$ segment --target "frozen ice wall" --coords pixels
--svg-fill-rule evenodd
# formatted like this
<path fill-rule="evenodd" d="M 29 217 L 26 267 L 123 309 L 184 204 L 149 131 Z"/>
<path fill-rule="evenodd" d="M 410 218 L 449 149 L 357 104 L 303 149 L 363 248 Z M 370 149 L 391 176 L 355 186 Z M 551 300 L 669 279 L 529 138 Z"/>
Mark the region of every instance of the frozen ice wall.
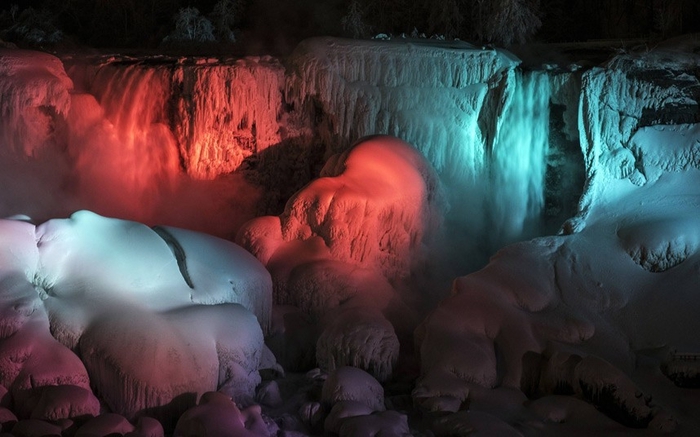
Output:
<path fill-rule="evenodd" d="M 97 98 L 108 119 L 114 123 L 118 131 L 127 134 L 127 148 L 135 134 L 152 135 L 161 148 L 175 148 L 176 167 L 182 166 L 187 173 L 197 179 L 210 179 L 236 170 L 246 158 L 280 142 L 280 122 L 284 71 L 278 62 L 269 57 L 261 58 L 255 57 L 229 62 L 202 59 L 176 62 L 164 61 L 154 64 L 146 64 L 132 60 L 109 60 L 93 66 L 76 65 L 70 71 L 71 76 L 81 78 L 78 84 Z M 159 137 L 161 130 L 168 131 Z"/>
<path fill-rule="evenodd" d="M 507 243 L 533 235 L 542 216 L 544 203 L 544 181 L 548 146 L 549 102 L 548 76 L 542 73 L 516 71 L 519 61 L 505 52 L 478 48 L 462 43 L 438 47 L 420 43 L 364 42 L 319 38 L 303 42 L 292 56 L 286 96 L 298 107 L 311 107 L 316 130 L 323 141 L 336 151 L 344 148 L 360 137 L 371 134 L 387 134 L 396 136 L 416 146 L 438 171 L 450 194 L 452 210 L 450 219 L 463 243 L 461 250 L 471 247 L 483 257 Z"/>
<path fill-rule="evenodd" d="M 56 58 L 42 54 L 60 93 L 27 73 L 33 89 L 63 98 L 55 104 L 32 103 L 32 111 L 50 115 L 46 129 L 52 141 L 34 141 L 39 129 L 4 129 L 4 137 L 20 138 L 22 149 L 53 149 L 62 156 L 65 181 L 57 185 L 75 192 L 77 208 L 89 208 L 108 215 L 152 223 L 161 222 L 164 208 L 171 217 L 212 202 L 220 206 L 198 216 L 219 216 L 226 205 L 252 203 L 258 199 L 239 199 L 255 191 L 252 187 L 235 183 L 222 186 L 221 179 L 241 169 L 267 192 L 278 190 L 275 213 L 292 193 L 317 176 L 323 162 L 332 154 L 347 150 L 354 141 L 366 135 L 390 134 L 411 143 L 433 164 L 447 189 L 451 211 L 446 221 L 451 228 L 459 257 L 460 270 L 480 265 L 493 251 L 507 243 L 536 235 L 543 216 L 548 139 L 550 88 L 547 73 L 520 71 L 519 61 L 505 51 L 473 47 L 465 43 L 403 42 L 368 42 L 321 38 L 304 41 L 285 63 L 268 57 L 239 59 L 98 57 L 89 59 L 65 58 L 67 75 Z M 3 98 L 2 104 L 14 117 L 27 111 L 17 101 Z M 190 223 L 168 222 L 179 227 L 192 227 Z M 229 192 L 229 199 L 209 199 Z M 207 202 L 199 198 L 209 192 Z"/>
<path fill-rule="evenodd" d="M 672 52 L 656 51 L 642 55 L 624 55 L 616 57 L 605 66 L 592 69 L 584 74 L 579 114 L 579 128 L 586 169 L 587 187 L 581 199 L 579 217 L 568 224 L 576 231 L 594 208 L 617 201 L 625 192 L 611 187 L 619 186 L 618 182 L 628 180 L 640 187 L 648 181 L 642 156 L 633 146 L 632 137 L 642 127 L 666 124 L 680 124 L 696 122 L 700 95 L 698 79 L 695 75 L 697 60 L 695 56 Z"/>

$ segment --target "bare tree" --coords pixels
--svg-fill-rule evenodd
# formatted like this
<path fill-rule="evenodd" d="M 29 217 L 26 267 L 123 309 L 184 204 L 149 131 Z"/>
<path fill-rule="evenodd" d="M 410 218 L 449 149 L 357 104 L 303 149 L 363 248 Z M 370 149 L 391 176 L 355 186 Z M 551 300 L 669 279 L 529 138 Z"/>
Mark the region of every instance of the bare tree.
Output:
<path fill-rule="evenodd" d="M 428 17 L 428 28 L 431 33 L 441 33 L 448 38 L 454 38 L 458 36 L 463 19 L 457 0 L 445 0 L 430 5 Z"/>
<path fill-rule="evenodd" d="M 165 41 L 194 42 L 205 42 L 216 41 L 213 32 L 214 28 L 211 22 L 205 17 L 201 16 L 199 10 L 193 7 L 181 8 L 175 18 L 175 30 L 163 40 Z"/>
<path fill-rule="evenodd" d="M 365 23 L 363 18 L 364 12 L 361 6 L 357 0 L 353 0 L 350 5 L 347 13 L 341 20 L 341 25 L 346 33 L 354 38 L 359 38 L 366 37 L 369 33 L 369 26 Z"/>
<path fill-rule="evenodd" d="M 235 42 L 234 28 L 239 14 L 241 10 L 241 3 L 237 0 L 219 0 L 214 6 L 211 16 L 214 24 L 217 40 L 221 42 Z"/>
<path fill-rule="evenodd" d="M 537 10 L 538 2 L 529 0 L 494 0 L 491 7 L 485 14 L 483 36 L 485 40 L 507 46 L 514 44 L 521 44 L 526 42 L 542 25 L 541 21 L 537 14 Z"/>

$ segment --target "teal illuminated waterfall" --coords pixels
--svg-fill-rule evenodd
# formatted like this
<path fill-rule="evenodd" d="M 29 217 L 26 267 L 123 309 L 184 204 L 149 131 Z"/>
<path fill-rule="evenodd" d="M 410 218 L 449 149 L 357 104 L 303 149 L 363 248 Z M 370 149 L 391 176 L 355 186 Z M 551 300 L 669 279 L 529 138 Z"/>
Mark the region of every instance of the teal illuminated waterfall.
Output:
<path fill-rule="evenodd" d="M 508 73 L 502 112 L 498 120 L 495 134 L 491 149 L 490 176 L 492 202 L 490 222 L 496 232 L 491 234 L 491 245 L 499 247 L 514 241 L 534 236 L 537 232 L 542 219 L 544 205 L 544 191 L 547 154 L 549 146 L 549 109 L 550 89 L 548 75 L 544 72 L 523 72 L 516 69 Z"/>

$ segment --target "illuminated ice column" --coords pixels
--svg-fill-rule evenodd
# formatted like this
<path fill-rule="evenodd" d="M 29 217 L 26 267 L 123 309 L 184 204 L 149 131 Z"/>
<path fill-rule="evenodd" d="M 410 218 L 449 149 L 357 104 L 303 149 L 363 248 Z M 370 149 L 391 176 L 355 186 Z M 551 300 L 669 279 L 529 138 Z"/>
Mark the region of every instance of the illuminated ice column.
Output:
<path fill-rule="evenodd" d="M 503 108 L 497 123 L 489 161 L 491 189 L 486 193 L 491 226 L 495 232 L 488 233 L 492 236 L 491 244 L 495 249 L 506 244 L 534 236 L 542 219 L 544 204 L 545 177 L 547 154 L 549 146 L 549 99 L 550 95 L 549 80 L 546 72 L 523 72 L 519 70 L 512 70 L 507 73 L 503 102 Z"/>

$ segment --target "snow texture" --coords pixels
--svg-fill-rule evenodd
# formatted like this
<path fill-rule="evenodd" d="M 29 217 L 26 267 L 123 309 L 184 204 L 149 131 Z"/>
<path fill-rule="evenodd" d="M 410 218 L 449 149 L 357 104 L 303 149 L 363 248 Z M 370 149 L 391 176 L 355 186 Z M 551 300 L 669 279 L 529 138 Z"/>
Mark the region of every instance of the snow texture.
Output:
<path fill-rule="evenodd" d="M 653 351 L 671 347 L 688 353 L 691 358 L 698 349 L 698 302 L 694 296 L 697 261 L 698 167 L 695 148 L 700 140 L 697 124 L 687 124 L 682 111 L 673 112 L 672 107 L 697 111 L 697 103 L 690 98 L 695 77 L 681 72 L 697 64 L 697 58 L 675 58 L 672 64 L 663 54 L 622 56 L 605 67 L 584 73 L 579 128 L 587 169 L 587 189 L 582 199 L 580 215 L 565 225 L 564 235 L 540 238 L 507 247 L 496 254 L 485 269 L 454 281 L 452 296 L 443 301 L 415 333 L 421 356 L 421 374 L 413 394 L 415 402 L 427 409 L 454 411 L 454 406 L 471 402 L 469 415 L 476 410 L 484 389 L 518 388 L 532 396 L 577 394 L 615 421 L 626 426 L 667 432 L 685 425 L 688 433 L 696 425 L 673 419 L 683 401 L 677 396 L 664 396 L 658 401 L 646 387 L 664 393 L 670 382 L 650 383 L 656 377 L 640 370 L 640 363 L 647 361 L 657 376 L 662 362 Z M 591 414 L 563 399 L 548 399 L 564 410 L 547 412 L 563 420 L 561 414 L 583 423 Z M 597 418 L 585 426 L 605 428 Z M 513 424 L 505 409 L 496 415 Z"/>
<path fill-rule="evenodd" d="M 99 415 L 101 405 L 91 390 L 91 386 L 111 410 L 132 418 L 147 412 L 159 417 L 194 404 L 196 395 L 219 388 L 240 401 L 253 399 L 264 346 L 261 325 L 267 328 L 270 319 L 271 283 L 268 272 L 248 253 L 228 241 L 175 228 L 162 228 L 160 234 L 140 223 L 102 217 L 84 210 L 66 219 L 54 219 L 36 227 L 26 221 L 0 220 L 0 272 L 2 324 L 0 346 L 0 385 L 8 388 L 16 414 L 25 418 L 53 420 Z M 167 230 L 168 242 L 161 237 Z"/>
<path fill-rule="evenodd" d="M 252 437 L 269 436 L 267 428 L 261 415 L 260 407 L 256 405 L 240 410 L 232 400 L 224 394 L 216 392 L 209 392 L 202 395 L 198 405 L 186 411 L 178 421 L 173 435 L 177 437 L 198 436 L 212 436 Z"/>
<path fill-rule="evenodd" d="M 322 401 L 328 405 L 332 406 L 341 401 L 354 401 L 362 403 L 369 408 L 372 412 L 385 410 L 384 397 L 384 390 L 381 384 L 368 373 L 359 368 L 347 366 L 336 369 L 329 374 L 323 385 L 321 397 Z M 354 404 L 345 404 L 346 407 L 351 408 Z"/>
<path fill-rule="evenodd" d="M 322 176 L 291 198 L 281 216 L 257 218 L 247 223 L 239 232 L 237 241 L 257 256 L 270 271 L 275 282 L 275 303 L 297 306 L 320 320 L 326 319 L 318 342 L 316 355 L 320 365 L 328 370 L 344 365 L 358 365 L 384 380 L 390 375 L 398 353 L 399 344 L 393 326 L 384 318 L 404 311 L 406 307 L 396 289 L 407 280 L 412 269 L 420 268 L 426 261 L 427 247 L 440 223 L 441 204 L 439 183 L 433 171 L 417 151 L 406 143 L 394 138 L 378 136 L 360 142 L 348 152 L 330 160 L 322 172 Z M 343 322 L 354 319 L 360 323 L 348 325 Z"/>

